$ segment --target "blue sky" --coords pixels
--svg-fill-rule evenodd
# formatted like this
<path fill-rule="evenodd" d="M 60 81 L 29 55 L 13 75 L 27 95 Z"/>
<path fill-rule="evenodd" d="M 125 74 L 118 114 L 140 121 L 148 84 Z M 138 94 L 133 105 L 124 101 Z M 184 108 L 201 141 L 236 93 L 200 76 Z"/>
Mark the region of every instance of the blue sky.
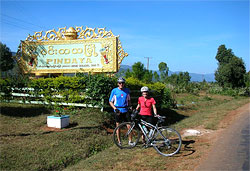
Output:
<path fill-rule="evenodd" d="M 166 62 L 171 71 L 187 71 L 191 73 L 199 73 L 201 74 L 214 73 L 217 68 L 217 62 L 215 58 L 218 48 L 221 44 L 225 44 L 227 48 L 231 48 L 237 57 L 241 57 L 244 61 L 246 65 L 247 71 L 249 71 L 249 1 L 145 1 L 70 1 L 7 1 L 1 0 L 1 29 L 0 40 L 8 46 L 12 51 L 16 51 L 21 39 L 25 40 L 28 35 L 38 31 L 45 31 L 64 27 L 87 26 L 92 28 L 99 27 L 99 28 L 106 27 L 106 30 L 111 30 L 116 35 L 120 35 L 120 39 L 125 50 L 130 55 L 123 60 L 122 64 L 127 65 L 131 65 L 139 61 L 147 65 L 147 59 L 144 57 L 150 57 L 150 64 L 149 69 L 157 71 L 159 62 Z"/>

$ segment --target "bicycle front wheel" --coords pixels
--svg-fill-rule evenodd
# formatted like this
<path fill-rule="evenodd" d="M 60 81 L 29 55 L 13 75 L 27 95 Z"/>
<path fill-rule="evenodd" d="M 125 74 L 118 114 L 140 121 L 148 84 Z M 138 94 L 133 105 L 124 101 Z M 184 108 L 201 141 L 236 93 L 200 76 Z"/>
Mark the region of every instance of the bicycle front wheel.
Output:
<path fill-rule="evenodd" d="M 182 142 L 180 134 L 175 130 L 171 128 L 165 127 L 161 127 L 160 129 L 159 127 L 159 132 L 156 132 L 155 136 L 152 143 L 155 150 L 160 154 L 164 156 L 171 156 L 179 152 L 180 148 L 181 148 Z"/>
<path fill-rule="evenodd" d="M 116 145 L 120 148 L 122 149 L 125 148 L 129 149 L 135 147 L 139 140 L 140 136 L 140 132 L 138 128 L 136 126 L 135 128 L 135 123 L 129 122 L 125 122 L 119 125 L 114 129 L 113 136 L 113 140 Z"/>

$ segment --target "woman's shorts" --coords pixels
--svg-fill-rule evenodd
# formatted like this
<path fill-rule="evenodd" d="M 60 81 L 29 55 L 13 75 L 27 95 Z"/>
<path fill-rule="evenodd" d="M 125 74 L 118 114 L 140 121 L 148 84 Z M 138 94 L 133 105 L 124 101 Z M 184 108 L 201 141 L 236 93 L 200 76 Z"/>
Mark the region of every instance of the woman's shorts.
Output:
<path fill-rule="evenodd" d="M 140 118 L 145 121 L 154 125 L 153 116 L 144 115 L 140 115 Z"/>

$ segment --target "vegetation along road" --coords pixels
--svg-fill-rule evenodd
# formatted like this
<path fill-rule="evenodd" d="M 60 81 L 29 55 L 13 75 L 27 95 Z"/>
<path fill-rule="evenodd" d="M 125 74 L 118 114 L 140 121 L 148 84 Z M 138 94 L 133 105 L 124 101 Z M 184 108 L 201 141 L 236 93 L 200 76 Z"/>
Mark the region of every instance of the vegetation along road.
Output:
<path fill-rule="evenodd" d="M 220 135 L 239 115 L 240 106 L 242 106 L 249 102 L 249 98 L 243 99 L 231 99 L 227 101 L 225 96 L 210 96 L 214 99 L 218 99 L 217 103 L 212 103 L 212 99 L 208 104 L 208 101 L 201 105 L 200 107 L 196 106 L 195 111 L 193 107 L 190 109 L 177 110 L 185 116 L 189 116 L 175 124 L 172 125 L 183 134 L 185 130 L 190 128 L 198 130 L 202 132 L 202 134 L 198 136 L 187 136 L 183 137 L 183 145 L 180 153 L 172 157 L 163 157 L 158 154 L 152 148 L 145 149 L 140 146 L 130 150 L 121 150 L 114 146 L 104 150 L 84 160 L 79 161 L 77 164 L 67 167 L 66 170 L 194 170 L 201 163 L 205 160 L 214 143 Z M 185 98 L 185 94 L 182 94 L 181 98 Z M 235 132 L 239 134 L 239 129 Z M 186 96 L 185 100 L 190 97 Z M 201 94 L 200 98 L 204 98 Z M 230 153 L 231 149 L 227 152 Z"/>
<path fill-rule="evenodd" d="M 250 126 L 249 122 L 250 108 L 250 103 L 244 106 L 244 110 L 240 111 L 240 115 L 225 131 L 221 132 L 219 137 L 212 148 L 208 155 L 207 159 L 202 162 L 200 166 L 198 166 L 196 170 L 249 170 L 249 155 L 250 149 L 249 138 L 250 140 L 249 134 L 249 130 Z"/>

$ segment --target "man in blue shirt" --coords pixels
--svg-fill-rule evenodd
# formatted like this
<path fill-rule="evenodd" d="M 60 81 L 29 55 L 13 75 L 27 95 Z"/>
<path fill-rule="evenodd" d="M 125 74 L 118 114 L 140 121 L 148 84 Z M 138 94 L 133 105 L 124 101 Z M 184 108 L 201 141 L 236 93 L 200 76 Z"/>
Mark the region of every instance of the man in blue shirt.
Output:
<path fill-rule="evenodd" d="M 125 88 L 125 79 L 121 77 L 117 79 L 118 85 L 118 87 L 113 89 L 110 96 L 109 101 L 110 106 L 114 109 L 115 115 L 116 126 L 117 126 L 122 122 L 130 121 L 130 115 L 128 111 L 128 108 L 131 106 L 130 91 L 128 88 Z M 117 133 L 118 137 L 118 141 L 120 144 L 120 141 L 119 132 Z M 129 144 L 133 145 L 134 144 L 130 141 L 129 142 Z M 129 138 L 131 141 L 131 136 L 129 136 Z"/>
<path fill-rule="evenodd" d="M 113 89 L 110 96 L 109 101 L 110 104 L 116 114 L 116 119 L 115 117 L 117 124 L 118 127 L 119 123 L 126 121 L 129 121 L 128 113 L 128 109 L 130 105 L 131 106 L 130 94 L 130 90 L 127 88 L 125 88 L 125 79 L 121 77 L 117 79 L 118 85 L 118 87 Z"/>

